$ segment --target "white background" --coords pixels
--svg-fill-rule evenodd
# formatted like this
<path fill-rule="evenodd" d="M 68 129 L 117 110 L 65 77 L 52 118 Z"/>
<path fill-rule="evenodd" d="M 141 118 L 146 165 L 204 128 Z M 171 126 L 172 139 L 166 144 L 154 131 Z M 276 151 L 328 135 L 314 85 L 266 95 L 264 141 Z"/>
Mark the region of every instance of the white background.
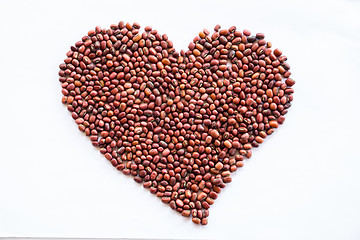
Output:
<path fill-rule="evenodd" d="M 0 0 L 0 7 L 0 107 L 0 237 L 16 236 L 31 237 L 87 237 L 201 239 L 265 239 L 269 240 L 325 239 L 360 240 L 360 153 L 359 149 L 360 95 L 360 46 L 360 1 L 353 1 L 171 1 L 14 1 Z M 170 37 L 178 51 L 187 47 L 189 42 L 204 28 L 212 30 L 218 22 L 223 28 L 235 25 L 240 29 L 249 28 L 253 33 L 260 32 L 286 55 L 296 82 L 294 100 L 284 124 L 257 149 L 253 151 L 253 157 L 245 162 L 245 167 L 233 174 L 233 180 L 220 195 L 210 210 L 208 226 L 198 226 L 172 210 L 130 178 L 121 174 L 92 146 L 87 137 L 80 133 L 65 106 L 61 104 L 61 88 L 58 79 L 58 65 L 62 62 L 69 47 L 97 25 L 107 28 L 121 20 L 140 23 L 142 27 L 149 25 Z"/>

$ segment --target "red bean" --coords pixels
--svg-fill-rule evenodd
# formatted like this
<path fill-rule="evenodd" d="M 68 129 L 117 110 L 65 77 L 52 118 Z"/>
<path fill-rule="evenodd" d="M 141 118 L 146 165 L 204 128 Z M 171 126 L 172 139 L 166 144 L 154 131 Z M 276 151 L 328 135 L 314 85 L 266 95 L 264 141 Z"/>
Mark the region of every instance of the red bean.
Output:
<path fill-rule="evenodd" d="M 205 29 L 196 36 L 185 51 L 175 52 L 173 45 L 166 35 L 162 35 L 150 27 L 146 27 L 144 32 L 139 31 L 141 25 L 121 22 L 106 29 L 97 27 L 72 46 L 63 63 L 59 65 L 59 79 L 62 89 L 62 103 L 66 105 L 81 132 L 90 138 L 91 142 L 116 169 L 131 177 L 183 216 L 192 218 L 193 223 L 206 225 L 210 207 L 226 184 L 231 182 L 231 173 L 244 166 L 244 157 L 250 158 L 252 154 L 251 149 L 257 147 L 285 121 L 285 115 L 292 102 L 295 81 L 291 79 L 287 59 L 279 49 L 271 50 L 272 43 L 264 41 L 265 36 L 262 32 L 252 36 L 250 30 L 238 31 L 234 25 L 228 29 L 222 29 L 219 25 L 215 26 L 213 36 Z"/>

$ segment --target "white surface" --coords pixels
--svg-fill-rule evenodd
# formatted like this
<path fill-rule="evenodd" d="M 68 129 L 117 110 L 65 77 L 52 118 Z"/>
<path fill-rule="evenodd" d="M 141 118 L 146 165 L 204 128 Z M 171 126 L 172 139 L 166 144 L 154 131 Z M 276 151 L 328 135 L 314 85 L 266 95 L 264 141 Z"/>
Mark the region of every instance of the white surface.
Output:
<path fill-rule="evenodd" d="M 360 51 L 359 42 L 360 36 L 359 1 L 242 1 L 195 1 L 191 2 L 155 1 L 2 1 L 0 3 L 1 88 L 0 101 L 1 108 L 0 173 L 0 236 L 75 237 L 136 237 L 190 239 L 293 239 L 334 239 L 353 240 L 360 239 L 360 174 L 359 127 Z M 61 102 L 61 88 L 58 79 L 58 68 L 70 46 L 96 26 L 107 27 L 121 20 L 140 23 L 142 27 L 149 25 L 170 37 L 178 51 L 187 47 L 188 43 L 204 28 L 212 29 L 218 23 L 223 27 L 249 28 L 253 33 L 264 32 L 267 39 L 286 54 L 296 83 L 293 105 L 283 125 L 256 150 L 243 168 L 233 175 L 233 181 L 220 195 L 210 210 L 208 226 L 197 226 L 171 209 L 131 179 L 115 170 L 78 130 L 69 113 Z"/>

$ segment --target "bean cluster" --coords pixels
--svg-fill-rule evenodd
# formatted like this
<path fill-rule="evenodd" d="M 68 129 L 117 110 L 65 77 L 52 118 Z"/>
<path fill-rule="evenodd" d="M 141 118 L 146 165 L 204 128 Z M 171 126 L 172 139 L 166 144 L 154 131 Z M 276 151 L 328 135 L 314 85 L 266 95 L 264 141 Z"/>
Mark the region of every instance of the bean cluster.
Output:
<path fill-rule="evenodd" d="M 63 96 L 62 101 L 67 107 L 80 130 L 89 136 L 93 146 L 99 147 L 100 151 L 111 164 L 126 175 L 131 175 L 138 182 L 183 216 L 192 218 L 193 223 L 206 225 L 210 207 L 226 184 L 231 182 L 231 173 L 243 166 L 244 157 L 250 158 L 252 154 L 251 149 L 260 145 L 285 119 L 285 115 L 291 105 L 294 81 L 290 77 L 289 65 L 279 49 L 272 51 L 270 42 L 265 42 L 262 32 L 252 36 L 249 30 L 237 31 L 235 26 L 223 30 L 217 25 L 213 34 L 205 29 L 189 44 L 187 51 L 176 52 L 172 43 L 165 34 L 161 35 L 150 27 L 145 27 L 145 31 L 140 32 L 140 25 L 121 22 L 106 29 L 97 27 L 72 46 L 60 68 L 59 73 Z"/>

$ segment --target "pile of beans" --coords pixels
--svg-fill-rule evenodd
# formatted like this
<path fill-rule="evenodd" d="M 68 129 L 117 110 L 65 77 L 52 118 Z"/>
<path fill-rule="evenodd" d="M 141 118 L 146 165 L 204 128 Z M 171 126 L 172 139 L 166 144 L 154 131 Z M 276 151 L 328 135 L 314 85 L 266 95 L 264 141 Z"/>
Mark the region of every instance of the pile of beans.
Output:
<path fill-rule="evenodd" d="M 293 98 L 293 90 L 294 80 L 290 78 L 290 68 L 286 58 L 278 48 L 272 51 L 270 42 L 265 42 L 262 32 L 252 36 L 249 30 L 238 31 L 235 26 L 223 30 L 217 25 L 213 34 L 205 29 L 190 43 L 187 51 L 176 52 L 172 43 L 165 34 L 161 35 L 150 27 L 145 27 L 145 32 L 140 32 L 140 25 L 121 22 L 106 29 L 97 27 L 72 46 L 60 68 L 59 73 L 63 96 L 62 101 L 67 107 L 79 128 L 111 163 L 116 169 L 133 178 L 183 216 L 192 218 L 193 223 L 206 225 L 210 207 L 226 184 L 232 181 L 230 174 L 243 166 L 244 157 L 250 158 L 252 154 L 251 149 L 259 146 L 283 121 Z"/>

